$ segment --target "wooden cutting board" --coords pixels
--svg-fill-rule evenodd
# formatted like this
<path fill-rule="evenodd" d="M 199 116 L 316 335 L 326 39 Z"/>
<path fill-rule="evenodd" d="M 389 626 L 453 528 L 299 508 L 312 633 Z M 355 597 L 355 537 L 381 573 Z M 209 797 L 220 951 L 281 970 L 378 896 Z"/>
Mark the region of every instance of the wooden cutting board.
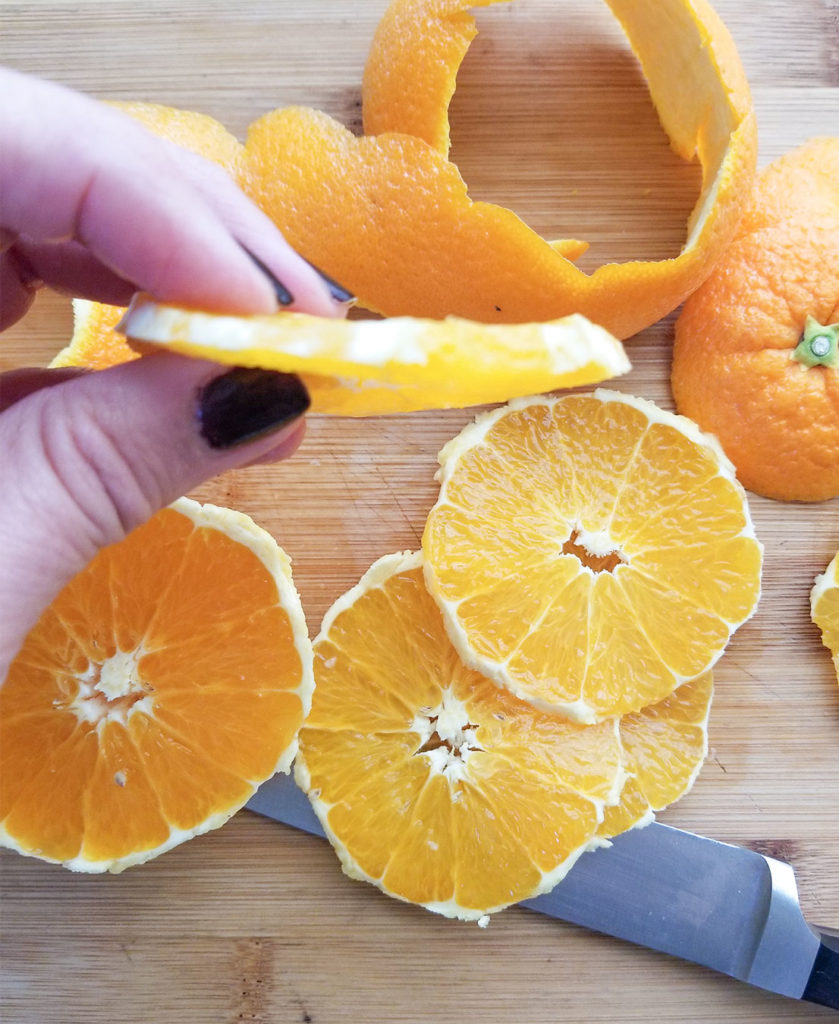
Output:
<path fill-rule="evenodd" d="M 486 931 L 394 901 L 343 876 L 328 844 L 243 812 L 223 828 L 122 876 L 84 877 L 8 853 L 2 854 L 2 1019 L 15 1024 L 198 1022 L 445 1022 L 458 1018 L 488 1023 L 565 1021 L 758 1022 L 828 1020 L 829 1012 L 768 995 L 708 971 L 514 908 L 498 915 Z M 682 165 L 669 151 L 631 57 L 605 6 L 590 0 L 521 0 L 478 12 L 479 35 L 464 63 L 452 109 L 453 153 L 474 196 L 508 204 L 540 231 L 593 241 L 587 260 L 675 255 L 697 187 L 696 169 Z M 820 505 L 786 505 L 752 497 L 753 517 L 766 549 L 765 592 L 758 614 L 737 635 L 718 667 L 707 763 L 691 794 L 661 820 L 788 859 L 797 869 L 804 911 L 817 923 L 839 926 L 839 696 L 832 668 L 808 615 L 809 586 L 839 546 L 839 499 Z M 295 103 L 317 106 L 359 130 L 361 74 L 369 42 L 387 0 L 239 0 L 3 2 L 0 6 L 0 60 L 99 96 L 151 100 L 208 112 L 240 136 L 249 122 L 269 108 Z M 236 472 L 202 487 L 195 496 L 244 510 L 273 533 L 294 559 L 295 576 L 314 633 L 326 608 L 381 554 L 418 547 L 424 518 L 435 497 L 436 452 L 474 415 L 472 410 L 360 421 L 310 417 L 307 441 L 291 463 Z M 740 48 L 758 109 L 761 164 L 817 133 L 839 135 L 839 8 L 835 0 L 716 0 Z M 69 303 L 44 293 L 29 316 L 1 339 L 0 368 L 46 363 L 70 337 Z M 672 407 L 668 378 L 673 328 L 672 317 L 632 339 L 628 346 L 635 369 L 615 386 Z"/>

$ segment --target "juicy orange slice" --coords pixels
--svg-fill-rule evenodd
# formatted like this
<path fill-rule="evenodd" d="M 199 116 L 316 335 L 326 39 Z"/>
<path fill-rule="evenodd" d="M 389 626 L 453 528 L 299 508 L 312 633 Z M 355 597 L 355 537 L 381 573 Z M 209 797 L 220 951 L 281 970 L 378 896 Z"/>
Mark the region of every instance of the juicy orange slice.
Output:
<path fill-rule="evenodd" d="M 707 755 L 707 726 L 713 692 L 713 680 L 710 672 L 695 680 L 684 683 L 672 695 L 636 713 L 624 715 L 620 720 L 620 735 L 627 778 L 618 805 L 605 807 L 604 819 L 597 832 L 600 836 L 611 837 L 652 819 L 654 815 L 684 796 L 691 788 Z"/>
<path fill-rule="evenodd" d="M 311 713 L 302 731 L 296 772 L 349 876 L 373 883 L 388 894 L 452 917 L 474 919 L 553 887 L 584 850 L 628 828 L 643 823 L 689 790 L 707 751 L 706 725 L 712 690 L 710 673 L 681 687 L 673 696 L 635 715 L 586 727 L 534 708 L 463 665 L 446 636 L 440 613 L 425 586 L 419 553 L 384 556 L 328 612 L 314 647 L 317 685 Z"/>
<path fill-rule="evenodd" d="M 150 859 L 184 841 L 223 824 L 275 771 L 288 771 L 297 748 L 297 732 L 310 706 L 313 683 L 309 637 L 287 557 L 266 532 L 240 513 L 182 499 L 106 550 L 63 589 L 25 640 L 0 692 L 0 845 L 83 872 L 117 871 Z"/>
<path fill-rule="evenodd" d="M 595 839 L 605 804 L 616 802 L 624 778 L 616 721 L 585 727 L 537 710 L 463 666 L 447 639 L 439 612 L 425 588 L 419 554 L 382 557 L 327 614 L 314 645 L 316 689 L 311 713 L 302 731 L 295 771 L 349 876 L 373 883 L 386 893 L 448 916 L 475 919 L 554 886 Z"/>
<path fill-rule="evenodd" d="M 440 496 L 429 514 L 423 538 L 427 584 L 442 610 L 451 641 L 467 664 L 532 703 L 588 722 L 633 711 L 666 697 L 680 684 L 707 671 L 720 656 L 734 630 L 753 613 L 759 597 L 762 547 L 755 537 L 745 495 L 719 445 L 687 419 L 673 415 L 642 399 L 601 390 L 594 394 L 518 400 L 480 417 L 440 451 Z"/>
<path fill-rule="evenodd" d="M 811 593 L 811 612 L 812 620 L 820 629 L 824 645 L 830 650 L 838 678 L 839 676 L 839 551 L 822 574 L 817 577 Z"/>
<path fill-rule="evenodd" d="M 698 159 L 702 169 L 702 190 L 688 223 L 683 248 L 674 259 L 604 264 L 589 276 L 571 262 L 582 243 L 546 241 L 506 208 L 472 200 L 457 167 L 448 160 L 447 110 L 459 64 L 475 31 L 466 0 L 397 0 L 388 9 L 375 36 L 366 67 L 363 94 L 365 136 L 359 138 L 322 112 L 299 108 L 274 111 L 249 126 L 243 186 L 301 252 L 355 292 L 361 306 L 388 316 L 444 317 L 449 314 L 489 323 L 552 320 L 578 311 L 623 339 L 670 313 L 707 275 L 734 232 L 754 178 L 758 135 L 748 85 L 731 36 L 705 0 L 610 0 L 645 74 L 655 108 L 676 152 L 686 160 Z"/>
<path fill-rule="evenodd" d="M 142 296 L 134 300 L 119 329 L 134 340 L 189 355 L 227 363 L 301 373 L 310 390 L 315 411 L 359 415 L 466 406 L 501 401 L 514 396 L 597 381 L 629 371 L 629 363 L 620 343 L 605 331 L 578 315 L 551 323 L 519 325 L 486 325 L 450 318 L 443 321 L 424 321 L 406 317 L 383 320 L 348 320 L 321 318 L 293 312 L 245 317 L 204 313 L 158 304 Z"/>

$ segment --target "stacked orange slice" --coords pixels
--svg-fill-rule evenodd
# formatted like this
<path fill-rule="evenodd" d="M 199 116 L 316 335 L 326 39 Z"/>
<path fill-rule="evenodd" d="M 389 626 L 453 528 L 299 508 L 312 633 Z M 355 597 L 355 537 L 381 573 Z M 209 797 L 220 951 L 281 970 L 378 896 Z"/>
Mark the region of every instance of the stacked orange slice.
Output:
<path fill-rule="evenodd" d="M 689 422 L 640 399 L 609 392 L 521 400 L 482 415 L 441 451 L 441 497 L 428 516 L 421 553 L 383 557 L 328 613 L 315 644 L 316 690 L 311 714 L 302 731 L 296 772 L 348 874 L 443 914 L 474 920 L 559 883 L 581 854 L 621 831 L 645 823 L 689 789 L 706 754 L 712 666 L 736 627 L 752 613 L 759 595 L 762 549 L 755 537 L 743 491 L 718 445 Z"/>
<path fill-rule="evenodd" d="M 448 640 L 440 612 L 425 587 L 420 553 L 385 556 L 327 614 L 314 645 L 316 685 L 312 711 L 301 733 L 295 776 L 308 795 L 349 876 L 371 882 L 388 894 L 455 918 L 476 919 L 556 886 L 584 851 L 650 816 L 651 812 L 678 798 L 690 785 L 705 754 L 707 714 L 711 696 L 710 675 L 679 690 L 677 696 L 638 715 L 584 726 L 532 707 L 465 666 Z"/>

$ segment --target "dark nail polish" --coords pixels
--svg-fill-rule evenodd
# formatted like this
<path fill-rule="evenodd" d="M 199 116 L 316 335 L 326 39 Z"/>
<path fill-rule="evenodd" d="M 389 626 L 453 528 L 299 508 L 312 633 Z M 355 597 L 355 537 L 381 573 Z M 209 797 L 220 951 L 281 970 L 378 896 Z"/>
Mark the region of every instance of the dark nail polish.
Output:
<path fill-rule="evenodd" d="M 310 398 L 304 385 L 296 375 L 254 368 L 236 367 L 211 381 L 200 390 L 198 396 L 198 415 L 201 434 L 213 449 L 226 449 L 235 447 L 273 432 L 302 415 L 309 408 Z"/>
<path fill-rule="evenodd" d="M 340 303 L 346 303 L 354 301 L 356 296 L 311 262 L 311 261 L 305 260 L 308 264 L 321 278 L 326 284 L 333 299 Z"/>
<path fill-rule="evenodd" d="M 243 245 L 243 250 L 257 267 L 264 274 L 271 284 L 278 302 L 282 306 L 287 306 L 293 303 L 294 297 L 286 287 L 262 261 Z"/>

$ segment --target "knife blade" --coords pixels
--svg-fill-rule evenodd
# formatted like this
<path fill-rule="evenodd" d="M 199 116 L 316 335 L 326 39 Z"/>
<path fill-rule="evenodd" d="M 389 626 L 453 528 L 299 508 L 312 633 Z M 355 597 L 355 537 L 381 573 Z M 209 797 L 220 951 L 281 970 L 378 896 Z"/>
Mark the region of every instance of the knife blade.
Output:
<path fill-rule="evenodd" d="M 811 926 L 802 915 L 794 872 L 789 864 L 744 848 L 699 836 L 658 822 L 616 836 L 611 845 L 583 855 L 562 882 L 550 892 L 519 904 L 534 911 L 696 963 L 771 992 L 839 1009 L 839 932 Z M 278 775 L 264 783 L 245 806 L 259 814 L 321 837 L 325 834 L 306 797 L 290 776 Z"/>

